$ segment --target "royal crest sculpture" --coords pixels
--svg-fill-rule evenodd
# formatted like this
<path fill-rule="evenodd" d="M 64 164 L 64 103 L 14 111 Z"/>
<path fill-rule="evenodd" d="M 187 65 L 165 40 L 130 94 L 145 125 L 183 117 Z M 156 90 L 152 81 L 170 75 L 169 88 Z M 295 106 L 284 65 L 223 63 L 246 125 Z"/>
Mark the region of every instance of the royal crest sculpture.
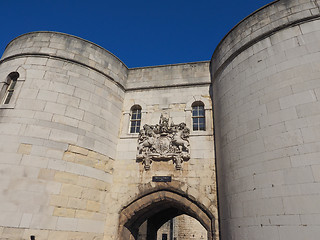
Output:
<path fill-rule="evenodd" d="M 190 149 L 189 138 L 190 132 L 189 128 L 187 128 L 185 123 L 181 123 L 176 126 L 172 121 L 169 125 L 169 119 L 161 115 L 160 117 L 159 124 L 151 125 L 145 124 L 139 133 L 138 141 L 137 154 L 137 161 L 143 163 L 145 170 L 149 170 L 151 165 L 152 161 L 168 161 L 172 160 L 175 165 L 177 170 L 181 169 L 183 161 L 188 161 L 190 158 Z"/>

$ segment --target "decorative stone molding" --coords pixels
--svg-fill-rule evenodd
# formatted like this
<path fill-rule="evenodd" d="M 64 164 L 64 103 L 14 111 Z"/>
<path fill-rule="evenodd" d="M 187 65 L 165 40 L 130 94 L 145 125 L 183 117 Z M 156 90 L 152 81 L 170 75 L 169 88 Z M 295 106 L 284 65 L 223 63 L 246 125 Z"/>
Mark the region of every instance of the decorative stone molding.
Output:
<path fill-rule="evenodd" d="M 185 123 L 175 124 L 172 121 L 169 125 L 169 118 L 167 118 L 161 114 L 159 124 L 151 125 L 145 124 L 139 133 L 138 141 L 137 154 L 137 161 L 143 163 L 145 170 L 149 170 L 151 165 L 152 161 L 168 161 L 172 160 L 175 164 L 177 170 L 180 170 L 183 161 L 188 161 L 190 158 L 190 151 L 189 136 L 190 132 L 189 128 L 187 128 Z"/>

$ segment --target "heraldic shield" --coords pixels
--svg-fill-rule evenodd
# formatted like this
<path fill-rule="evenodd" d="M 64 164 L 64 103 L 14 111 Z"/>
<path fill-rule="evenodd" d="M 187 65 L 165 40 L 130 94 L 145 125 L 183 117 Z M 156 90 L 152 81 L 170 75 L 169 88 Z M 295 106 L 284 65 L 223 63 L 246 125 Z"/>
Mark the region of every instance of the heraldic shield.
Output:
<path fill-rule="evenodd" d="M 190 149 L 189 138 L 190 132 L 189 128 L 187 128 L 185 123 L 181 123 L 176 125 L 173 122 L 169 125 L 169 118 L 164 117 L 161 113 L 159 124 L 151 125 L 145 124 L 139 133 L 138 141 L 137 154 L 137 161 L 143 163 L 145 170 L 149 170 L 151 165 L 152 161 L 168 161 L 172 160 L 175 165 L 177 170 L 181 169 L 183 161 L 188 161 L 190 158 Z"/>

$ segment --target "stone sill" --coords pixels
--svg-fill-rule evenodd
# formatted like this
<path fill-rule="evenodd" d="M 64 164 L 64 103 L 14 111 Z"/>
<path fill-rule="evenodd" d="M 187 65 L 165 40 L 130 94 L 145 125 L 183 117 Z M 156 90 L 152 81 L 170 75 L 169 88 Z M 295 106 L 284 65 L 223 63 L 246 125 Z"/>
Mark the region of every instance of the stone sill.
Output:
<path fill-rule="evenodd" d="M 139 134 L 137 133 L 133 134 L 130 134 L 122 135 L 118 138 L 123 139 L 137 139 Z"/>
<path fill-rule="evenodd" d="M 14 109 L 15 105 L 16 104 L 0 104 L 0 109 Z"/>

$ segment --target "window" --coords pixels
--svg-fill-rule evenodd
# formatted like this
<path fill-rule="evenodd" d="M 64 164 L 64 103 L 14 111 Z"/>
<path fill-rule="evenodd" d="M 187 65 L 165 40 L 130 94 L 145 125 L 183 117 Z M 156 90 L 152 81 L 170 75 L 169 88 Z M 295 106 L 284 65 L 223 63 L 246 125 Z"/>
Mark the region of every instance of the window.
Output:
<path fill-rule="evenodd" d="M 193 131 L 205 131 L 205 114 L 204 105 L 201 101 L 197 101 L 192 104 L 192 117 L 193 127 Z"/>
<path fill-rule="evenodd" d="M 141 121 L 141 107 L 138 105 L 136 105 L 131 108 L 131 114 L 130 129 L 130 133 L 139 133 L 140 129 Z"/>
<path fill-rule="evenodd" d="M 17 72 L 13 72 L 9 74 L 1 92 L 4 92 L 3 99 L 2 97 L 1 104 L 9 104 L 11 99 L 14 92 L 14 89 L 17 82 L 17 80 L 19 77 L 19 73 Z"/>
<path fill-rule="evenodd" d="M 168 235 L 166 234 L 162 234 L 162 240 L 167 240 L 168 239 Z"/>

